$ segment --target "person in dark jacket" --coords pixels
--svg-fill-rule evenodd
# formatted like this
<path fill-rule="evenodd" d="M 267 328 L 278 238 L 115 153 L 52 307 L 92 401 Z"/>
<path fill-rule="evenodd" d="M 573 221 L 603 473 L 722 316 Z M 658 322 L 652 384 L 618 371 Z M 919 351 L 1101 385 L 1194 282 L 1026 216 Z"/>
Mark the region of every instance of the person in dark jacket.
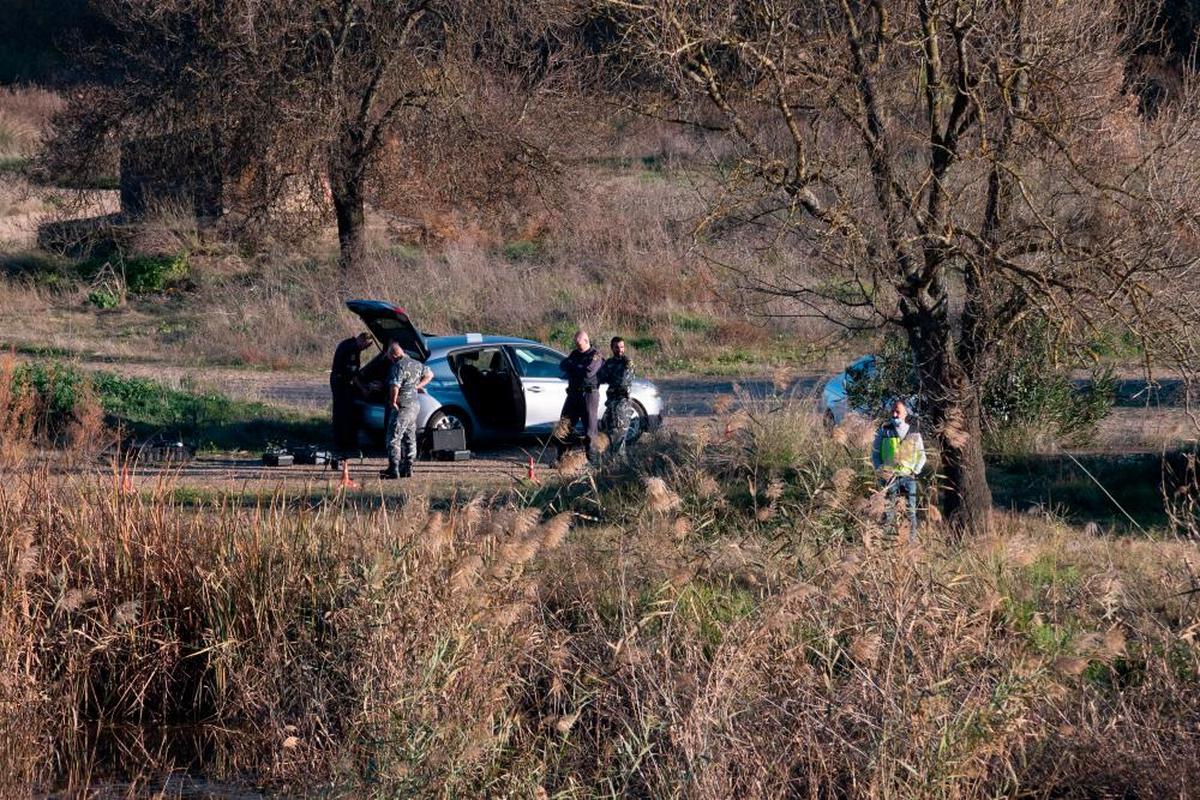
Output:
<path fill-rule="evenodd" d="M 574 335 L 575 349 L 560 362 L 560 367 L 568 383 L 566 397 L 555 436 L 558 459 L 561 459 L 574 437 L 574 430 L 577 423 L 582 421 L 585 427 L 584 444 L 589 460 L 594 460 L 596 454 L 593 450 L 598 431 L 598 411 L 599 401 L 597 376 L 604 362 L 602 356 L 590 345 L 590 337 L 586 331 L 580 330 Z"/>
<path fill-rule="evenodd" d="M 608 386 L 606 396 L 605 425 L 609 438 L 608 455 L 624 455 L 626 440 L 632 414 L 630 395 L 634 375 L 632 363 L 625 354 L 625 343 L 623 337 L 615 336 L 610 342 L 611 356 L 605 360 L 597 376 L 598 382 Z"/>
<path fill-rule="evenodd" d="M 350 487 L 357 486 L 349 477 L 349 459 L 358 449 L 357 442 L 358 426 L 356 416 L 355 400 L 366 391 L 359 379 L 361 353 L 372 344 L 372 336 L 365 331 L 356 336 L 343 340 L 336 348 L 330 372 L 330 385 L 333 401 L 332 418 L 335 464 L 341 462 L 341 484 Z"/>

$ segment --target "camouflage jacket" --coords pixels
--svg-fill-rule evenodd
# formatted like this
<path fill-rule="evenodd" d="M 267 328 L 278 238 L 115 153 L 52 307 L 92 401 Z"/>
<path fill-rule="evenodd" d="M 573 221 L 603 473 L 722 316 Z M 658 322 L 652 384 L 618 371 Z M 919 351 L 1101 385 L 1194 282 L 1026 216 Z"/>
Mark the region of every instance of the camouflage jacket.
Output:
<path fill-rule="evenodd" d="M 608 384 L 607 399 L 612 400 L 625 399 L 629 397 L 634 376 L 632 363 L 627 356 L 612 356 L 605 361 L 597 376 L 598 382 Z"/>
<path fill-rule="evenodd" d="M 406 355 L 392 363 L 389 375 L 388 385 L 399 388 L 398 405 L 404 405 L 417 403 L 417 387 L 427 373 L 432 374 L 428 367 Z"/>

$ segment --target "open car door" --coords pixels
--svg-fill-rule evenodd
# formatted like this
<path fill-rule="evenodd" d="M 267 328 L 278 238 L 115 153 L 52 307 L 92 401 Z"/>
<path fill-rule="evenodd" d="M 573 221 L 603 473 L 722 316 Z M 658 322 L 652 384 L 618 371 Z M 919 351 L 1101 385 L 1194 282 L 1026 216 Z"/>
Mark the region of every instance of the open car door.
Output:
<path fill-rule="evenodd" d="M 424 362 L 428 359 L 430 352 L 424 337 L 412 322 L 403 308 L 385 302 L 372 300 L 350 300 L 346 302 L 347 308 L 360 317 L 383 350 L 392 341 L 396 341 L 412 357 Z"/>
<path fill-rule="evenodd" d="M 513 361 L 519 373 L 524 395 L 526 432 L 536 434 L 547 433 L 554 429 L 560 417 L 566 396 L 567 383 L 560 368 L 562 354 L 543 346 L 530 344 L 517 344 L 509 346 Z"/>
<path fill-rule="evenodd" d="M 478 421 L 491 432 L 499 434 L 519 434 L 525 427 L 526 409 L 520 378 L 501 345 L 486 345 L 476 348 L 457 351 L 448 357 L 453 372 L 458 378 L 464 397 Z"/>

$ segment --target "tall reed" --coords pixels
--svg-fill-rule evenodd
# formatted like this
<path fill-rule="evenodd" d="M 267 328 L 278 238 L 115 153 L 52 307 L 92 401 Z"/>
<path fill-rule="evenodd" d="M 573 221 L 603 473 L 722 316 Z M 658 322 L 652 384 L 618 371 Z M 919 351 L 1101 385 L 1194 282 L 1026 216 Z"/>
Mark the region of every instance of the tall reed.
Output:
<path fill-rule="evenodd" d="M 0 721 L 2 796 L 60 789 L 74 795 L 112 778 L 147 783 L 179 769 L 276 788 L 290 796 L 775 797 L 1185 796 L 1200 777 L 1200 662 L 1195 574 L 1200 548 L 1188 541 L 1112 539 L 1040 516 L 1002 517 L 997 538 L 943 546 L 932 529 L 919 549 L 864 544 L 858 450 L 804 438 L 826 436 L 797 415 L 790 446 L 755 456 L 754 429 L 781 429 L 800 408 L 747 408 L 748 423 L 727 438 L 723 419 L 701 439 L 669 437 L 639 450 L 630 465 L 576 483 L 587 495 L 538 494 L 548 510 L 484 498 L 440 503 L 337 497 L 322 502 L 282 493 L 252 503 L 221 495 L 200 506 L 182 506 L 167 481 L 151 492 L 130 495 L 105 477 L 72 478 L 25 466 L 0 481 Z"/>

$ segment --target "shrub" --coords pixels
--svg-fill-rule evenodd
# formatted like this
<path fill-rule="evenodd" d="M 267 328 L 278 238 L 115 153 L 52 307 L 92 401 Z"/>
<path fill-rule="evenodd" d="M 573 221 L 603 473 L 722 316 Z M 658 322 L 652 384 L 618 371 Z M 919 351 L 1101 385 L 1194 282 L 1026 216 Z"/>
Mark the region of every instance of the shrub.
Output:
<path fill-rule="evenodd" d="M 987 374 L 981 387 L 982 425 L 986 446 L 991 452 L 1008 454 L 1040 450 L 1047 441 L 1078 441 L 1091 433 L 1112 407 L 1116 386 L 1111 368 L 1101 365 L 1093 369 L 1091 379 L 1085 387 L 1075 385 L 1045 321 L 1034 319 L 1022 325 Z M 897 335 L 887 336 L 875 357 L 875 372 L 855 377 L 849 388 L 850 405 L 881 411 L 886 402 L 896 397 L 915 397 L 919 415 L 921 393 L 911 351 L 905 339 Z"/>
<path fill-rule="evenodd" d="M 1108 412 L 1114 401 L 1116 384 L 1110 367 L 1100 366 L 1093 369 L 1090 382 L 1086 388 L 1077 387 L 1072 380 L 1069 371 L 1062 366 L 1047 324 L 1035 319 L 1021 327 L 997 367 L 991 370 L 983 386 L 984 430 L 990 449 L 999 452 L 1025 452 L 1038 449 L 1041 439 L 1078 440 L 1087 436 Z"/>
<path fill-rule="evenodd" d="M 189 269 L 188 254 L 185 252 L 170 256 L 155 255 L 135 257 L 124 261 L 124 270 L 125 282 L 128 290 L 136 294 L 158 292 L 177 284 L 188 276 Z"/>
<path fill-rule="evenodd" d="M 120 305 L 120 298 L 114 291 L 103 289 L 90 291 L 87 296 L 87 302 L 95 307 L 103 310 L 115 308 Z"/>
<path fill-rule="evenodd" d="M 503 248 L 503 254 L 506 259 L 516 262 L 521 262 L 532 261 L 538 258 L 542 250 L 542 246 L 538 241 L 521 239 L 523 240 L 516 240 L 506 243 Z"/>
<path fill-rule="evenodd" d="M 36 419 L 36 410 L 34 406 L 34 395 L 15 379 L 18 366 L 12 354 L 3 354 L 0 358 L 0 465 L 9 466 L 19 463 L 27 453 L 32 440 Z"/>
<path fill-rule="evenodd" d="M 18 365 L 11 373 L 11 395 L 16 396 L 28 395 L 35 412 L 36 423 L 33 432 L 43 441 L 54 443 L 62 441 L 72 423 L 76 421 L 76 410 L 84 395 L 86 379 L 79 371 L 54 362 L 47 363 L 33 362 Z"/>

